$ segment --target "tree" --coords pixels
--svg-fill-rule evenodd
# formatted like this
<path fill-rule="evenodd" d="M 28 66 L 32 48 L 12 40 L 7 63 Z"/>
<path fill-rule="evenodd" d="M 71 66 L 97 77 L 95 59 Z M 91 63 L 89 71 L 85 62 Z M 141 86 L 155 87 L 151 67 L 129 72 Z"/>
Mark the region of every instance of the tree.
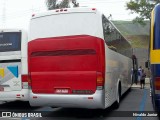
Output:
<path fill-rule="evenodd" d="M 69 5 L 70 1 L 68 0 L 61 0 L 63 1 L 59 4 L 59 8 L 69 8 L 70 6 Z"/>
<path fill-rule="evenodd" d="M 50 10 L 58 8 L 57 4 L 57 0 L 46 0 L 46 5 L 49 11 Z"/>
<path fill-rule="evenodd" d="M 138 14 L 137 15 L 133 20 L 134 23 L 137 22 L 141 24 L 141 25 L 145 25 L 144 19 L 145 20 L 151 20 L 151 12 L 154 7 L 156 3 L 157 2 L 152 2 L 148 0 L 130 0 L 130 2 L 126 3 L 127 10 L 131 10 L 132 15 L 134 13 Z"/>
<path fill-rule="evenodd" d="M 73 7 L 79 7 L 79 2 L 78 4 L 76 0 L 62 0 L 60 3 L 59 0 L 46 0 L 46 5 L 49 11 L 50 10 L 64 8 L 69 8 L 70 7 L 70 3 L 74 4 L 73 5 Z"/>
<path fill-rule="evenodd" d="M 72 2 L 74 6 L 72 7 L 79 7 L 79 2 L 78 4 L 76 0 L 72 0 Z"/>

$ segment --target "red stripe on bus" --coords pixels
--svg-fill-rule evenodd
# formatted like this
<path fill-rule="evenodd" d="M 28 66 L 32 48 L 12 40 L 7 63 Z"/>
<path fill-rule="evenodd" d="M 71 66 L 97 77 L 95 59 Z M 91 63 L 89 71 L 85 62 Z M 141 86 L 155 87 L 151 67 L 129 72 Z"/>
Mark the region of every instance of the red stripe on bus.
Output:
<path fill-rule="evenodd" d="M 55 94 L 53 88 L 58 87 L 60 88 L 65 87 L 69 87 L 71 91 L 75 90 L 76 91 L 85 91 L 83 90 L 94 91 L 91 93 L 87 93 L 89 94 L 93 94 L 96 90 L 97 86 L 97 72 L 101 73 L 101 77 L 104 81 L 99 81 L 100 79 L 98 77 L 98 82 L 101 82 L 101 86 L 105 85 L 104 84 L 105 68 L 105 43 L 103 39 L 92 36 L 87 35 L 83 35 L 81 36 L 73 36 L 49 38 L 41 38 L 33 40 L 28 43 L 28 59 L 29 81 L 30 79 L 29 85 L 31 85 L 32 91 L 32 92 L 36 93 L 51 94 Z M 68 94 L 73 94 L 72 92 Z"/>

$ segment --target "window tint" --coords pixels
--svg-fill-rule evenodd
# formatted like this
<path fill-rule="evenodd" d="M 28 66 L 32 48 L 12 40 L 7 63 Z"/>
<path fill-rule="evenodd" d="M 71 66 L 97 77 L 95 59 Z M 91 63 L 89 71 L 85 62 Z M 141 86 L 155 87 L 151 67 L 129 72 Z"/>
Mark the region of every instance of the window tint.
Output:
<path fill-rule="evenodd" d="M 132 55 L 132 51 L 131 46 L 128 42 L 120 33 L 112 23 L 103 15 L 102 17 L 103 31 L 105 41 L 108 47 L 108 48 L 128 57 L 131 57 Z"/>
<path fill-rule="evenodd" d="M 3 32 L 5 33 L 0 33 L 0 52 L 15 51 L 20 51 L 21 49 L 21 33 L 19 32 Z"/>

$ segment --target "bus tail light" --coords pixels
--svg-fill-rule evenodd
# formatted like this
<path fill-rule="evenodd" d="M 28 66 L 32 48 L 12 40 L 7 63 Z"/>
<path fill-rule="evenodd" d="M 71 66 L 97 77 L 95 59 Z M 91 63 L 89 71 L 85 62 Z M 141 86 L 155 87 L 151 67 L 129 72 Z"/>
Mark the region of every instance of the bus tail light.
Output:
<path fill-rule="evenodd" d="M 156 90 L 160 90 L 160 77 L 156 77 L 155 80 L 155 88 Z"/>
<path fill-rule="evenodd" d="M 37 96 L 33 96 L 34 99 L 39 98 Z"/>
<path fill-rule="evenodd" d="M 31 86 L 31 76 L 29 72 L 28 77 L 28 86 Z"/>
<path fill-rule="evenodd" d="M 97 81 L 96 79 L 97 88 L 98 90 L 102 90 L 104 85 L 104 80 L 103 76 L 101 72 L 97 72 Z"/>
<path fill-rule="evenodd" d="M 20 96 L 20 94 L 16 94 L 16 96 Z"/>
<path fill-rule="evenodd" d="M 21 75 L 22 81 L 23 82 L 28 82 L 28 75 Z"/>
<path fill-rule="evenodd" d="M 26 73 L 25 75 L 21 75 L 22 85 L 22 89 L 28 89 L 28 75 Z"/>

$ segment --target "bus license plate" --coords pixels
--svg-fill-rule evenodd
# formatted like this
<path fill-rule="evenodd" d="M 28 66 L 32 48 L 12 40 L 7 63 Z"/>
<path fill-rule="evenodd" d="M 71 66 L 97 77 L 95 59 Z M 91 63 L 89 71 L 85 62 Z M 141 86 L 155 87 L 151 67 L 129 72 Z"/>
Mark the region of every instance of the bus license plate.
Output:
<path fill-rule="evenodd" d="M 69 93 L 69 90 L 67 89 L 57 89 L 56 88 L 55 93 L 60 94 L 65 94 Z"/>

